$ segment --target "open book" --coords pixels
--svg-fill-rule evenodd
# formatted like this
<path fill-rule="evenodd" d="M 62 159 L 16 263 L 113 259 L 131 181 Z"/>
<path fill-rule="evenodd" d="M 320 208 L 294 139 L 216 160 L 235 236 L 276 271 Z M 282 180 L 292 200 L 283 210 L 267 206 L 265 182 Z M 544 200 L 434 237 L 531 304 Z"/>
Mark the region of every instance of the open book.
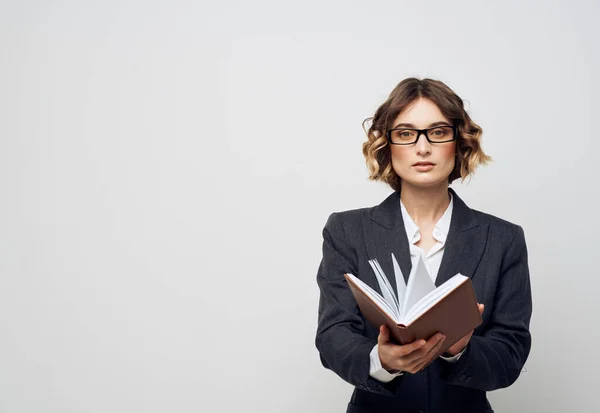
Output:
<path fill-rule="evenodd" d="M 444 333 L 446 339 L 438 354 L 442 353 L 482 322 L 471 280 L 462 274 L 457 274 L 436 288 L 429 274 L 421 256 L 411 271 L 407 282 L 404 281 L 404 277 L 394 255 L 392 254 L 393 266 L 397 283 L 397 296 L 377 260 L 369 260 L 383 295 L 381 295 L 353 274 L 344 275 L 363 315 L 377 329 L 383 324 L 387 325 L 391 335 L 398 344 L 405 344 L 418 339 L 428 339 L 438 332 Z"/>

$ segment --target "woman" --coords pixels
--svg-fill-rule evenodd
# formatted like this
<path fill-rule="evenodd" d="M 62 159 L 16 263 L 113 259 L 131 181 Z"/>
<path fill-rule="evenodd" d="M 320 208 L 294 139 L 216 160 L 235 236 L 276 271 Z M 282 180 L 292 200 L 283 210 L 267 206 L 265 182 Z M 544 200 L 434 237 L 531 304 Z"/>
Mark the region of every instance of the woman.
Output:
<path fill-rule="evenodd" d="M 378 206 L 331 214 L 323 230 L 323 257 L 316 276 L 320 293 L 316 342 L 323 365 L 356 387 L 346 412 L 473 412 L 492 412 L 485 392 L 511 385 L 518 377 L 529 354 L 531 343 L 529 328 L 532 306 L 526 244 L 522 228 L 499 218 L 469 208 L 449 186 L 457 178 L 465 179 L 481 164 L 485 164 L 489 159 L 480 146 L 481 128 L 471 120 L 464 108 L 462 99 L 442 82 L 429 79 L 408 78 L 398 84 L 374 115 L 363 150 L 372 179 L 387 182 L 395 191 Z M 403 345 L 392 343 L 386 326 L 376 328 L 365 321 L 344 278 L 343 273 L 352 273 L 377 290 L 377 282 L 367 260 L 377 258 L 386 275 L 394 274 L 390 253 L 395 255 L 406 278 L 421 255 L 435 284 L 439 285 L 459 272 L 470 277 L 482 312 L 483 323 L 449 348 L 444 355 L 431 359 L 445 339 L 439 333 L 430 338 Z M 390 283 L 395 287 L 394 277 L 389 277 Z"/>

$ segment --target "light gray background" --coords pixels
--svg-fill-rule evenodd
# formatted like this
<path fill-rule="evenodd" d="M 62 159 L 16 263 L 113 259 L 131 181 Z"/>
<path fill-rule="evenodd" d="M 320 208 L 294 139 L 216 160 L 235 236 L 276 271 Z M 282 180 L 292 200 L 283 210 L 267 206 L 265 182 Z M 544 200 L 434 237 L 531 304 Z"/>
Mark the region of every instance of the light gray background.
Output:
<path fill-rule="evenodd" d="M 469 185 L 453 185 L 470 206 L 523 225 L 528 242 L 534 302 L 533 348 L 523 376 L 511 388 L 489 394 L 497 412 L 597 412 L 598 332 L 598 190 L 599 110 L 598 2 L 349 2 L 154 2 L 136 1 L 1 1 L 0 16 L 0 412 L 343 412 L 352 387 L 321 367 L 314 344 L 318 293 L 315 278 L 321 252 L 321 230 L 330 212 L 377 204 L 391 191 L 382 184 L 367 181 L 361 145 L 365 138 L 360 126 L 404 76 L 440 78 L 465 99 L 470 115 L 484 128 L 483 146 L 496 162 L 479 172 Z"/>

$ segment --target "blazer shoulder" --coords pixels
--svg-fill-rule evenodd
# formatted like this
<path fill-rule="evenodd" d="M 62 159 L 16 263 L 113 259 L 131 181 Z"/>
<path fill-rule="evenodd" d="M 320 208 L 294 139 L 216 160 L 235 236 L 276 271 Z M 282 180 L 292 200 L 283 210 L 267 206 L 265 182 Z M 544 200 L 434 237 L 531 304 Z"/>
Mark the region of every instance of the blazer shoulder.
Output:
<path fill-rule="evenodd" d="M 515 238 L 519 233 L 523 233 L 523 229 L 521 225 L 511 222 L 507 220 L 494 215 L 477 210 L 472 210 L 476 217 L 478 222 L 488 224 L 491 231 L 498 236 L 502 238 L 511 240 Z"/>
<path fill-rule="evenodd" d="M 365 217 L 371 217 L 374 211 L 377 206 L 371 206 L 369 207 L 365 207 L 353 209 L 332 212 L 328 218 L 328 222 L 331 221 L 346 226 L 350 226 L 358 224 L 362 222 Z"/>
<path fill-rule="evenodd" d="M 356 221 L 362 221 L 363 217 L 371 214 L 375 206 L 370 207 L 366 207 L 354 209 L 332 212 L 330 217 L 335 217 L 334 219 L 338 220 L 344 223 L 348 223 Z"/>
<path fill-rule="evenodd" d="M 325 229 L 335 233 L 341 232 L 348 235 L 356 234 L 362 232 L 363 223 L 366 217 L 370 217 L 375 207 L 375 206 L 371 207 L 366 207 L 332 212 L 329 216 L 325 225 Z"/>

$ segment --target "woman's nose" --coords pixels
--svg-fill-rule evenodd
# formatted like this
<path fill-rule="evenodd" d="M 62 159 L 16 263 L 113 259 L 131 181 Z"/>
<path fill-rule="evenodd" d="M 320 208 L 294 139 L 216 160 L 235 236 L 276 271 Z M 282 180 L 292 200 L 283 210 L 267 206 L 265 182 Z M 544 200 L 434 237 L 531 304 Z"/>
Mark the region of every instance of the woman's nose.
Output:
<path fill-rule="evenodd" d="M 424 132 L 417 137 L 417 142 L 415 143 L 417 154 L 423 156 L 423 155 L 427 155 L 431 153 L 431 145 L 427 139 Z"/>

